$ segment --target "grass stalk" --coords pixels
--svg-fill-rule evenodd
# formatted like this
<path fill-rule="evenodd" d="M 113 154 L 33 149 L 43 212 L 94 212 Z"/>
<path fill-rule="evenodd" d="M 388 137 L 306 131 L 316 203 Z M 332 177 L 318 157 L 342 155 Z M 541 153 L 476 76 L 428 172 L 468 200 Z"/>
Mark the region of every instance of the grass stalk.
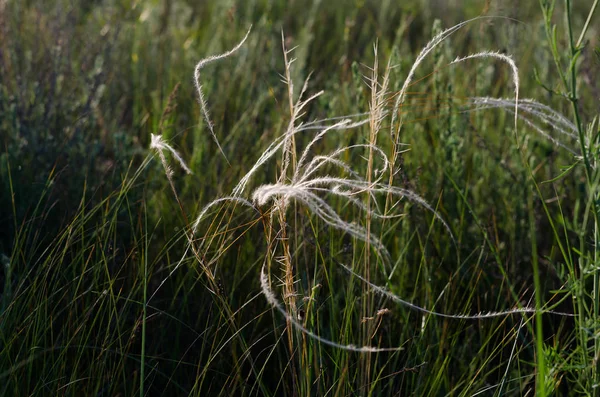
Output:
<path fill-rule="evenodd" d="M 146 353 L 146 334 L 147 312 L 147 297 L 148 275 L 148 248 L 149 244 L 148 239 L 148 234 L 147 215 L 145 210 L 144 212 L 144 231 L 145 229 L 144 238 L 144 257 L 142 262 L 143 268 L 143 304 L 142 325 L 140 366 L 140 397 L 145 396 L 145 375 Z"/>
<path fill-rule="evenodd" d="M 547 374 L 544 344 L 545 346 L 542 319 L 542 301 L 544 292 L 544 288 L 541 282 L 539 267 L 537 241 L 534 210 L 531 196 L 528 196 L 529 224 L 531 237 L 531 248 L 532 262 L 534 281 L 535 309 L 536 307 L 535 320 L 536 370 L 536 395 L 543 397 L 547 395 L 546 378 Z"/>

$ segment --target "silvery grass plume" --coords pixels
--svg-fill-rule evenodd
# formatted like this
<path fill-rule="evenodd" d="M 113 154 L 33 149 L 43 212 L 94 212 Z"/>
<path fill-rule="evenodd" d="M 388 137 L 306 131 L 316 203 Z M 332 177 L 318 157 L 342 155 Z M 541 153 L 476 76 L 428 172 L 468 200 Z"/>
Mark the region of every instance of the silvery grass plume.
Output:
<path fill-rule="evenodd" d="M 469 60 L 491 58 L 505 63 L 510 67 L 515 95 L 514 99 L 485 97 L 473 97 L 468 99 L 472 108 L 465 111 L 478 111 L 497 108 L 506 111 L 514 116 L 514 128 L 516 134 L 520 118 L 531 128 L 555 145 L 564 149 L 579 158 L 579 153 L 558 138 L 551 135 L 542 127 L 520 112 L 536 117 L 542 124 L 555 130 L 565 137 L 579 141 L 576 126 L 565 117 L 548 106 L 531 99 L 519 99 L 519 93 L 520 81 L 516 64 L 510 55 L 492 51 L 483 51 L 474 54 L 458 57 L 445 66 L 450 67 Z M 403 119 L 397 120 L 398 116 L 397 111 L 405 101 L 407 89 L 412 83 L 417 68 L 431 52 L 438 45 L 467 24 L 476 20 L 489 17 L 476 17 L 449 28 L 434 37 L 422 50 L 410 69 L 408 76 L 396 98 L 390 129 L 393 142 L 397 142 Z M 395 163 L 396 155 L 390 162 Z M 590 143 L 586 141 L 586 146 Z"/>
<path fill-rule="evenodd" d="M 210 56 L 199 61 L 196 66 L 194 72 L 194 82 L 198 96 L 198 100 L 205 120 L 209 129 L 211 135 L 223 157 L 228 161 L 226 156 L 218 140 L 214 131 L 214 125 L 210 119 L 210 116 L 207 103 L 204 97 L 200 80 L 200 70 L 208 64 L 228 57 L 237 51 L 244 43 L 250 34 L 251 28 L 250 26 L 245 36 L 237 45 L 227 52 L 217 55 Z"/>
<path fill-rule="evenodd" d="M 575 156 L 581 156 L 578 152 L 560 139 L 547 132 L 546 128 L 556 131 L 563 137 L 569 140 L 577 142 L 579 139 L 576 126 L 564 116 L 546 105 L 537 102 L 531 99 L 520 99 L 517 105 L 519 111 L 518 118 L 522 120 L 531 128 L 553 144 L 562 148 Z M 471 107 L 465 112 L 479 111 L 493 109 L 501 109 L 510 113 L 515 113 L 514 107 L 514 103 L 511 99 L 482 97 L 472 97 L 468 99 Z M 537 123 L 527 116 L 533 116 Z M 589 139 L 585 141 L 586 147 L 589 143 Z"/>
<path fill-rule="evenodd" d="M 179 153 L 171 146 L 165 142 L 161 135 L 157 135 L 151 134 L 151 143 L 150 148 L 155 149 L 159 155 L 159 156 L 167 174 L 171 177 L 173 173 L 164 155 L 165 150 L 170 152 L 174 157 L 180 165 L 188 174 L 192 174 L 191 169 L 187 166 L 185 162 Z"/>
<path fill-rule="evenodd" d="M 173 172 L 166 159 L 164 152 L 166 151 L 170 152 L 180 165 L 188 174 L 192 174 L 192 170 L 188 167 L 183 159 L 175 149 L 165 142 L 161 135 L 151 134 L 151 143 L 150 148 L 155 150 L 158 154 L 164 169 L 171 188 L 177 198 L 177 192 L 172 178 L 173 176 Z"/>
<path fill-rule="evenodd" d="M 398 113 L 406 98 L 406 94 L 414 79 L 416 71 L 428 55 L 441 43 L 463 27 L 472 22 L 486 17 L 477 17 L 460 23 L 441 32 L 437 35 L 433 37 L 421 51 L 412 65 L 399 93 L 397 95 L 392 114 L 390 128 L 390 134 L 393 146 L 398 144 L 403 121 L 402 114 L 398 121 Z M 519 83 L 518 69 L 511 56 L 495 52 L 487 51 L 477 53 L 462 57 L 458 57 L 446 66 L 453 66 L 465 61 L 473 59 L 494 58 L 507 63 L 511 69 L 515 95 L 514 104 L 514 110 L 515 116 L 514 121 L 515 135 L 517 131 L 518 111 Z M 395 153 L 391 160 L 391 170 L 393 176 L 400 170 L 395 167 L 399 153 Z"/>
<path fill-rule="evenodd" d="M 252 201 L 258 206 L 263 206 L 271 202 L 276 203 L 276 211 L 286 211 L 292 199 L 306 206 L 311 212 L 328 225 L 346 233 L 362 241 L 370 243 L 386 265 L 391 265 L 391 258 L 387 250 L 379 240 L 368 232 L 366 228 L 354 222 L 344 220 L 326 199 L 326 196 L 335 196 L 346 200 L 348 204 L 363 212 L 368 213 L 374 218 L 383 219 L 398 217 L 402 215 L 384 215 L 378 208 L 370 209 L 357 197 L 367 195 L 373 197 L 378 194 L 395 196 L 398 200 L 405 198 L 422 206 L 433 213 L 436 218 L 441 221 L 445 228 L 450 231 L 449 227 L 439 214 L 423 199 L 416 194 L 408 190 L 387 185 L 380 182 L 389 163 L 387 156 L 379 147 L 371 144 L 360 144 L 343 147 L 327 155 L 317 155 L 308 162 L 308 156 L 315 143 L 328 133 L 341 127 L 350 125 L 348 121 L 343 121 L 324 129 L 313 138 L 303 151 L 295 171 L 290 182 L 281 182 L 259 186 L 252 192 Z M 339 158 L 342 153 L 366 148 L 376 152 L 382 163 L 380 170 L 374 170 L 378 177 L 373 181 L 369 182 L 352 169 L 352 166 Z M 347 176 L 341 177 L 318 173 L 326 166 L 331 166 L 340 170 Z"/>
<path fill-rule="evenodd" d="M 317 143 L 327 135 L 334 133 L 342 133 L 373 122 L 379 123 L 389 114 L 376 107 L 369 112 L 325 119 L 304 123 L 299 121 L 307 105 L 323 91 L 302 100 L 307 88 L 307 79 L 296 102 L 291 106 L 292 118 L 284 134 L 273 141 L 234 188 L 229 196 L 219 198 L 204 206 L 192 225 L 188 240 L 191 246 L 201 222 L 206 219 L 213 208 L 229 203 L 250 208 L 262 216 L 259 207 L 272 204 L 271 213 L 288 211 L 291 201 L 301 204 L 327 225 L 348 234 L 357 239 L 369 243 L 386 266 L 391 263 L 390 254 L 380 240 L 369 233 L 365 227 L 343 218 L 327 199 L 331 197 L 344 200 L 349 205 L 375 219 L 384 219 L 402 216 L 391 211 L 403 200 L 409 200 L 425 208 L 443 225 L 456 245 L 449 226 L 437 211 L 416 193 L 381 182 L 386 172 L 393 176 L 395 159 L 403 151 L 394 149 L 390 159 L 375 142 L 345 146 L 326 154 L 311 155 Z M 519 84 L 518 69 L 510 56 L 493 52 L 482 52 L 455 59 L 449 66 L 472 59 L 493 58 L 510 65 L 515 93 L 515 100 L 488 98 L 472 98 L 473 111 L 499 107 L 515 114 L 515 125 L 519 118 L 527 120 L 520 115 L 519 109 L 538 118 L 542 123 L 551 125 L 563 134 L 574 138 L 574 126 L 565 118 L 546 106 L 530 100 L 518 100 Z M 315 134 L 302 152 L 291 175 L 281 174 L 276 183 L 261 185 L 250 191 L 250 183 L 254 174 L 278 153 L 283 152 L 283 170 L 287 170 L 290 160 L 290 147 L 293 137 L 299 134 Z M 406 307 L 430 315 L 458 319 L 477 319 L 538 312 L 535 308 L 523 307 L 502 311 L 481 313 L 472 315 L 442 313 L 430 310 L 405 300 L 362 277 L 350 267 L 336 262 L 345 270 L 367 285 L 376 293 Z M 343 349 L 358 352 L 374 352 L 396 350 L 401 348 L 382 348 L 367 346 L 342 345 L 323 338 L 307 329 L 288 312 L 277 299 L 265 270 L 266 261 L 260 272 L 261 291 L 270 305 L 280 313 L 297 329 L 320 342 Z M 434 48 L 456 31 L 474 20 L 469 20 L 446 30 L 433 38 L 423 49 L 413 65 L 396 100 L 392 114 L 391 133 L 394 148 L 405 146 L 398 139 L 402 123 L 397 121 L 396 111 L 404 101 L 409 86 L 419 65 Z M 342 160 L 342 154 L 367 149 L 380 168 L 373 170 L 374 179 L 369 181 L 360 175 L 352 165 Z M 248 36 L 248 32 L 243 40 L 230 51 L 199 61 L 195 71 L 195 81 L 203 114 L 207 121 L 212 137 L 216 140 L 208 115 L 207 105 L 202 94 L 199 78 L 199 69 L 208 63 L 229 56 L 239 49 Z M 170 151 L 186 172 L 191 172 L 179 154 L 160 137 L 153 134 L 151 148 L 156 149 L 171 182 L 171 171 L 162 152 Z M 373 199 L 373 208 L 364 204 L 360 198 L 366 195 L 373 198 L 380 194 L 395 198 L 387 212 L 382 213 Z M 571 151 L 558 141 L 550 139 L 557 145 Z M 340 175 L 329 175 L 332 170 L 338 170 Z M 570 314 L 541 310 L 565 316 Z M 375 109 L 378 113 L 373 119 Z"/>

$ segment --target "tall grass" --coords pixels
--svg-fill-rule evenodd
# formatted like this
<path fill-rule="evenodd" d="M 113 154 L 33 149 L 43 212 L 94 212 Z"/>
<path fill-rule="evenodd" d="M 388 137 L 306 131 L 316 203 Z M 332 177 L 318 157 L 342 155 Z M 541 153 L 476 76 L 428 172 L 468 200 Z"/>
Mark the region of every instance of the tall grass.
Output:
<path fill-rule="evenodd" d="M 40 133 L 3 117 L 0 126 L 8 132 L 2 162 L 3 204 L 13 231 L 1 244 L 0 371 L 1 394 L 139 395 L 455 395 L 596 394 L 598 389 L 597 196 L 598 119 L 591 86 L 582 84 L 594 64 L 589 41 L 594 39 L 596 1 L 588 7 L 540 1 L 541 19 L 528 15 L 530 4 L 521 9 L 527 24 L 494 16 L 488 4 L 471 3 L 442 21 L 430 19 L 427 4 L 418 1 L 398 8 L 392 2 L 283 4 L 261 1 L 195 4 L 166 0 L 158 8 L 124 1 L 102 6 L 74 5 L 81 28 L 114 34 L 112 63 L 102 67 L 107 78 L 102 94 L 91 92 L 93 113 L 77 140 L 97 140 L 108 149 L 95 163 L 110 162 L 110 172 L 87 168 L 76 193 L 60 196 L 62 184 L 79 183 L 50 160 L 35 202 L 22 201 L 28 176 L 19 173 L 24 138 Z M 42 123 L 44 112 L 25 115 L 15 103 L 40 93 L 36 86 L 0 84 L 0 115 Z M 2 76 L 37 78 L 32 69 L 7 67 L 15 62 L 37 64 L 18 55 L 25 32 L 1 46 Z M 50 12 L 50 7 L 8 5 L 3 27 Z M 68 149 L 73 137 L 51 128 Z M 57 201 L 71 206 L 68 214 L 55 213 Z M 65 96 L 58 108 L 81 109 Z M 523 31 L 532 39 L 522 43 L 510 39 Z M 124 146 L 117 140 L 120 128 L 130 135 Z M 552 23 L 565 19 L 564 31 Z"/>

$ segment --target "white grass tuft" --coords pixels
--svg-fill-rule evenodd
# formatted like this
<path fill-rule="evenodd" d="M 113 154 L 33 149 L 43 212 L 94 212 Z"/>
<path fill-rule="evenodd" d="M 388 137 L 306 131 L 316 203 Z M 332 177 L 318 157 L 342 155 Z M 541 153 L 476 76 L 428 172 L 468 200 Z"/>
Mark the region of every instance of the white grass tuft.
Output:
<path fill-rule="evenodd" d="M 165 142 L 161 135 L 157 135 L 151 134 L 151 143 L 150 148 L 155 149 L 159 155 L 165 169 L 167 173 L 171 173 L 170 168 L 167 162 L 163 152 L 165 150 L 169 151 L 174 157 L 183 169 L 189 174 L 193 173 L 189 167 L 188 167 L 183 159 L 175 149 Z"/>
<path fill-rule="evenodd" d="M 244 43 L 250 34 L 251 28 L 250 27 L 243 39 L 234 47 L 230 50 L 222 54 L 210 56 L 199 61 L 196 65 L 194 72 L 194 82 L 198 96 L 198 101 L 201 107 L 202 112 L 213 139 L 217 145 L 219 150 L 226 160 L 228 160 L 218 140 L 214 131 L 214 125 L 210 119 L 210 116 L 207 103 L 202 92 L 202 86 L 200 82 L 200 70 L 208 64 L 228 57 L 235 53 Z"/>
<path fill-rule="evenodd" d="M 562 115 L 546 105 L 537 102 L 531 99 L 523 99 L 518 101 L 517 106 L 519 111 L 518 117 L 542 136 L 551 142 L 555 145 L 564 149 L 576 156 L 580 155 L 577 151 L 569 146 L 558 138 L 551 135 L 541 126 L 530 119 L 527 115 L 532 116 L 544 125 L 556 131 L 565 138 L 578 142 L 579 138 L 576 126 Z M 513 100 L 501 98 L 479 97 L 473 97 L 468 100 L 473 107 L 466 110 L 466 112 L 479 111 L 491 109 L 501 109 L 510 113 L 515 113 Z M 584 143 L 588 145 L 588 140 Z"/>
<path fill-rule="evenodd" d="M 502 54 L 497 52 L 485 51 L 478 53 L 474 54 L 463 57 L 458 57 L 448 65 L 455 65 L 462 62 L 473 59 L 492 58 L 498 59 L 508 64 L 511 69 L 515 95 L 514 104 L 514 120 L 515 134 L 516 134 L 518 125 L 517 122 L 518 122 L 519 98 L 519 80 L 518 69 L 514 61 L 510 55 Z"/>
<path fill-rule="evenodd" d="M 398 111 L 405 100 L 408 87 L 412 84 L 416 71 L 423 61 L 433 50 L 436 47 L 454 33 L 466 25 L 474 21 L 486 17 L 477 17 L 458 24 L 443 31 L 437 35 L 423 48 L 413 64 L 403 85 L 397 96 L 392 113 L 390 128 L 390 133 L 392 140 L 392 144 L 397 145 L 399 141 L 400 130 L 402 126 L 402 117 L 397 123 Z M 517 131 L 519 92 L 519 82 L 518 69 L 513 59 L 508 55 L 490 51 L 484 51 L 479 53 L 462 57 L 458 57 L 447 66 L 452 66 L 470 59 L 485 58 L 495 58 L 508 63 L 511 68 L 513 83 L 515 87 L 515 98 L 513 102 L 515 119 L 514 121 L 515 135 Z M 398 153 L 395 153 L 391 161 L 392 167 L 396 162 Z M 392 169 L 393 174 L 399 171 Z"/>
<path fill-rule="evenodd" d="M 396 128 L 397 112 L 398 110 L 405 100 L 407 89 L 411 84 L 416 72 L 418 68 L 424 60 L 431 52 L 436 47 L 447 38 L 454 33 L 469 23 L 480 18 L 474 18 L 460 23 L 450 28 L 445 30 L 433 37 L 421 51 L 415 60 L 412 66 L 395 101 L 391 119 L 390 132 L 393 144 L 399 143 L 399 134 L 401 126 L 401 119 Z M 392 158 L 392 164 L 395 164 L 397 155 Z"/>

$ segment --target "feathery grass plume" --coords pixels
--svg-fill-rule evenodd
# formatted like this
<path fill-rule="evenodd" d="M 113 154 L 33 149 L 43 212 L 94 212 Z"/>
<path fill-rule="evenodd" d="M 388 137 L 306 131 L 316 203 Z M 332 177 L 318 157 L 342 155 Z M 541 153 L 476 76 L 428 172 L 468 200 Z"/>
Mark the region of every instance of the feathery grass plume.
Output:
<path fill-rule="evenodd" d="M 533 116 L 545 125 L 550 127 L 562 135 L 578 143 L 579 139 L 576 126 L 561 114 L 555 111 L 546 105 L 537 102 L 531 99 L 520 99 L 518 103 L 519 112 L 518 117 L 546 139 L 576 156 L 580 155 L 577 151 L 561 141 L 547 132 L 539 125 L 533 122 L 527 115 Z M 491 109 L 502 109 L 510 113 L 514 113 L 514 104 L 512 100 L 500 98 L 482 97 L 472 97 L 467 99 L 473 107 L 469 109 L 465 110 L 465 112 L 481 111 Z M 589 145 L 589 139 L 586 139 L 586 145 Z"/>
<path fill-rule="evenodd" d="M 155 150 L 158 154 L 164 169 L 171 188 L 176 198 L 178 197 L 173 180 L 172 179 L 173 172 L 164 155 L 164 150 L 171 152 L 174 157 L 188 174 L 192 174 L 192 172 L 177 151 L 164 141 L 161 135 L 156 134 L 151 134 L 151 141 L 150 148 Z M 183 259 L 186 255 L 191 246 L 192 242 L 187 233 L 186 232 L 186 237 L 188 237 L 189 244 L 182 258 L 179 262 L 166 278 L 162 281 L 155 292 L 150 297 L 147 302 L 149 302 L 163 285 L 183 263 Z"/>
<path fill-rule="evenodd" d="M 414 77 L 416 70 L 431 51 L 443 41 L 458 30 L 478 18 L 474 18 L 460 23 L 439 33 L 439 34 L 433 37 L 421 51 L 412 65 L 400 91 L 396 98 L 392 112 L 390 128 L 390 135 L 392 139 L 392 144 L 395 145 L 399 142 L 399 135 L 402 124 L 402 119 L 401 117 L 396 127 L 397 114 L 406 97 L 406 92 Z M 394 155 L 391 159 L 391 165 L 392 167 L 396 164 L 397 155 Z M 391 174 L 395 174 L 397 171 L 392 168 Z"/>
<path fill-rule="evenodd" d="M 297 314 L 295 276 L 287 230 L 287 203 L 284 197 L 274 202 L 273 210 L 269 217 L 266 239 L 269 247 L 277 240 L 281 244 L 273 245 L 273 255 L 277 249 L 277 245 L 281 246 L 282 255 L 276 260 L 281 266 L 284 277 L 283 287 L 284 291 L 284 301 L 287 312 L 294 318 Z M 284 61 L 285 75 L 282 80 L 287 87 L 288 97 L 288 103 L 290 111 L 290 119 L 286 130 L 282 156 L 282 163 L 280 168 L 278 182 L 286 182 L 288 177 L 288 167 L 292 162 L 292 173 L 296 172 L 297 162 L 295 134 L 288 134 L 287 131 L 293 131 L 297 120 L 301 117 L 303 108 L 315 98 L 321 95 L 322 91 L 303 101 L 302 98 L 307 89 L 310 75 L 306 78 L 297 100 L 294 102 L 294 87 L 291 75 L 291 68 L 295 59 L 288 59 L 288 55 L 295 49 L 287 50 L 283 31 L 281 36 Z M 288 342 L 288 348 L 291 355 L 296 350 L 292 323 L 286 318 L 286 331 Z M 271 256 L 270 251 L 265 259 L 269 266 L 269 276 L 271 268 Z M 291 368 L 295 373 L 295 360 L 291 360 Z M 277 218 L 278 230 L 273 229 Z M 295 385 L 295 376 L 293 380 Z"/>
<path fill-rule="evenodd" d="M 195 245 L 193 240 L 194 234 L 186 228 L 185 234 L 188 244 L 184 254 L 177 265 L 161 283 L 156 291 L 149 297 L 152 299 L 165 282 L 166 282 L 183 263 L 183 261 L 190 249 L 193 253 L 194 257 L 198 262 L 208 280 L 210 286 L 209 290 L 217 295 L 219 290 L 219 281 L 215 278 L 215 274 L 206 262 Z M 185 218 L 187 217 L 178 196 L 172 177 L 172 171 L 169 166 L 164 155 L 163 151 L 167 150 L 171 152 L 183 168 L 189 173 L 192 173 L 179 154 L 169 145 L 163 140 L 161 135 L 156 135 L 152 134 L 151 145 L 150 147 L 158 152 L 171 188 Z M 218 300 L 220 308 L 228 320 L 227 322 L 228 326 L 232 327 L 233 335 L 230 339 L 237 338 L 243 348 L 249 349 L 247 344 L 243 336 L 239 332 L 238 326 L 235 321 L 234 312 L 227 301 L 222 296 Z M 226 198 L 212 203 L 213 206 L 219 202 L 226 201 L 233 201 L 237 203 L 247 204 L 253 207 L 251 203 L 239 198 Z M 252 358 L 248 357 L 252 371 L 257 376 L 256 369 Z M 206 207 L 204 213 L 211 207 Z"/>
<path fill-rule="evenodd" d="M 369 211 L 373 217 L 381 219 L 398 217 L 400 215 L 392 215 L 382 214 L 376 210 L 370 209 L 353 197 L 364 192 L 370 195 L 379 193 L 395 196 L 398 200 L 405 198 L 423 207 L 429 211 L 440 221 L 454 241 L 449 225 L 443 219 L 440 214 L 423 199 L 409 190 L 378 183 L 370 183 L 362 179 L 353 179 L 324 176 L 314 178 L 291 184 L 271 184 L 259 186 L 253 193 L 252 198 L 257 205 L 264 205 L 270 200 L 282 200 L 286 203 L 293 199 L 302 203 L 323 221 L 330 226 L 347 233 L 360 240 L 372 244 L 376 252 L 382 259 L 387 266 L 391 266 L 391 258 L 388 251 L 378 238 L 368 234 L 366 228 L 355 223 L 343 220 L 331 206 L 317 194 L 329 194 L 348 199 L 349 203 L 364 212 Z"/>
<path fill-rule="evenodd" d="M 244 38 L 234 47 L 230 50 L 221 54 L 210 56 L 199 61 L 196 65 L 194 72 L 194 82 L 198 96 L 198 101 L 201 107 L 202 112 L 212 137 L 221 153 L 227 162 L 228 162 L 227 158 L 218 140 L 214 131 L 214 125 L 210 119 L 210 116 L 207 103 L 202 92 L 202 86 L 200 82 L 200 70 L 208 64 L 212 62 L 226 58 L 230 56 L 238 50 L 244 43 L 250 34 L 252 26 L 250 26 Z"/>
<path fill-rule="evenodd" d="M 298 201 L 325 223 L 358 239 L 367 242 L 387 267 L 391 267 L 391 257 L 385 246 L 367 228 L 343 219 L 323 196 L 330 195 L 345 199 L 348 203 L 372 218 L 387 219 L 401 216 L 391 212 L 399 201 L 405 198 L 417 203 L 433 213 L 436 219 L 440 220 L 454 241 L 449 225 L 442 218 L 425 200 L 408 190 L 382 184 L 383 175 L 389 168 L 388 156 L 376 143 L 376 134 L 387 114 L 385 107 L 389 73 L 385 76 L 381 88 L 375 77 L 370 81 L 375 90 L 370 112 L 341 117 L 337 117 L 306 123 L 299 122 L 307 105 L 324 92 L 322 91 L 303 99 L 308 83 L 307 78 L 297 100 L 293 104 L 293 86 L 290 80 L 290 67 L 294 60 L 286 58 L 289 52 L 284 49 L 286 64 L 286 76 L 283 81 L 288 85 L 288 95 L 290 102 L 290 121 L 284 134 L 273 141 L 233 190 L 231 196 L 218 199 L 206 205 L 200 212 L 192 226 L 192 236 L 196 233 L 200 222 L 207 216 L 209 209 L 221 203 L 232 201 L 254 208 L 272 203 L 269 224 L 273 224 L 275 213 L 279 214 L 280 224 L 285 225 L 285 215 L 291 201 Z M 315 155 L 310 159 L 311 151 L 319 140 L 335 131 L 344 131 L 361 126 L 370 123 L 371 138 L 368 144 L 357 144 L 339 148 L 326 155 Z M 283 157 L 280 174 L 276 183 L 259 186 L 251 194 L 252 203 L 242 196 L 253 174 L 281 150 Z M 283 308 L 275 298 L 263 268 L 261 279 L 264 294 L 271 305 L 283 313 L 288 324 L 312 337 L 319 337 L 306 329 L 295 320 L 293 303 L 289 306 L 290 312 Z M 369 172 L 367 178 L 359 175 L 352 166 L 339 158 L 343 153 L 365 149 L 369 152 Z M 358 198 L 361 194 L 373 199 L 376 194 L 385 194 L 396 198 L 396 202 L 389 206 L 384 215 L 377 207 L 377 201 L 373 200 L 373 208 Z M 318 131 L 305 147 L 296 162 L 295 134 L 309 131 Z M 278 258 L 286 273 L 284 299 L 293 293 L 289 271 L 289 254 L 284 248 L 284 256 Z M 334 346 L 359 352 L 371 352 L 382 351 L 369 347 L 342 346 L 331 342 L 324 342 Z M 346 175 L 338 177 L 323 174 L 324 166 L 333 166 Z M 294 161 L 291 176 L 287 175 L 291 161 Z M 379 168 L 373 169 L 375 163 L 381 163 Z"/>
<path fill-rule="evenodd" d="M 362 119 L 352 123 L 350 118 L 355 117 L 360 117 L 365 115 L 361 113 L 344 117 L 337 117 L 329 119 L 323 119 L 305 124 L 300 124 L 292 130 L 274 140 L 262 154 L 249 171 L 245 174 L 232 191 L 232 196 L 240 196 L 245 190 L 252 177 L 258 170 L 262 166 L 276 154 L 286 142 L 287 135 L 308 131 L 328 129 L 329 130 L 344 130 L 353 129 L 369 123 L 369 119 Z M 327 126 L 322 124 L 332 121 L 339 121 L 333 125 Z M 339 122 L 340 118 L 343 121 Z"/>
<path fill-rule="evenodd" d="M 515 133 L 517 129 L 517 122 L 519 118 L 555 145 L 568 151 L 575 156 L 579 155 L 576 151 L 546 132 L 538 125 L 519 113 L 521 111 L 531 114 L 560 133 L 578 141 L 577 127 L 564 116 L 547 106 L 530 99 L 519 100 L 519 83 L 518 69 L 512 57 L 508 55 L 491 51 L 485 51 L 462 57 L 458 57 L 446 66 L 451 66 L 471 59 L 494 58 L 504 62 L 510 65 L 515 94 L 514 99 L 509 99 L 485 97 L 473 97 L 469 99 L 475 107 L 466 111 L 475 111 L 493 108 L 500 108 L 514 115 Z M 397 115 L 396 109 L 404 102 L 407 89 L 411 82 L 416 68 L 429 53 L 438 45 L 456 31 L 468 23 L 481 18 L 477 17 L 459 24 L 440 33 L 430 41 L 417 58 L 403 86 L 396 99 L 392 116 L 391 130 L 394 137 L 394 127 Z M 396 142 L 402 120 L 395 131 Z M 394 164 L 395 158 L 392 158 L 390 163 Z"/>
<path fill-rule="evenodd" d="M 290 119 L 287 130 L 293 130 L 297 118 L 297 109 L 303 95 L 307 87 L 310 76 L 310 74 L 306 79 L 296 104 L 293 97 L 294 93 L 294 87 L 293 80 L 291 76 L 291 65 L 295 62 L 295 58 L 288 59 L 288 55 L 292 53 L 296 48 L 295 47 L 288 50 L 285 45 L 285 39 L 283 30 L 282 28 L 281 35 L 282 51 L 283 51 L 285 70 L 285 74 L 282 78 L 282 82 L 287 86 L 288 99 L 288 103 L 290 110 Z M 291 157 L 295 162 L 295 140 L 293 135 L 285 134 L 286 138 L 284 143 L 282 165 L 281 167 L 280 180 L 284 180 L 286 178 L 287 170 Z"/>
<path fill-rule="evenodd" d="M 169 151 L 174 157 L 187 174 L 194 174 L 191 170 L 187 165 L 179 153 L 171 146 L 165 142 L 161 135 L 151 134 L 151 143 L 150 148 L 155 149 L 159 155 L 162 163 L 165 169 L 170 173 L 173 173 L 167 162 L 163 152 L 165 150 Z"/>
<path fill-rule="evenodd" d="M 377 144 L 379 132 L 386 114 L 385 108 L 387 103 L 386 96 L 388 92 L 392 57 L 388 58 L 388 62 L 381 83 L 379 77 L 379 68 L 378 45 L 377 40 L 373 46 L 374 62 L 370 76 L 364 76 L 370 86 L 371 99 L 369 105 L 369 132 L 367 154 L 367 166 L 365 178 L 366 184 L 366 195 L 363 203 L 359 206 L 364 212 L 365 235 L 362 239 L 365 243 L 364 248 L 365 252 L 362 265 L 362 270 L 366 279 L 371 280 L 371 251 L 372 247 L 371 240 L 383 246 L 373 234 L 372 229 L 373 212 L 372 207 L 377 205 L 371 190 L 375 183 L 373 179 L 382 176 L 378 172 L 374 172 L 374 163 L 377 152 L 374 148 Z M 366 385 L 371 382 L 371 358 L 370 354 L 366 354 L 359 364 L 363 381 Z M 361 317 L 368 317 L 373 305 L 372 297 L 367 288 L 363 285 L 364 302 L 361 308 Z M 370 339 L 370 334 L 374 332 L 369 324 L 362 323 L 361 330 L 363 344 L 367 344 Z M 392 269 L 391 257 L 388 253 L 375 246 L 376 252 L 385 252 L 385 260 L 389 256 L 389 269 Z M 348 187 L 343 190 L 334 185 L 332 189 L 345 194 Z M 389 194 L 386 198 L 385 217 L 388 212 Z M 388 161 L 386 157 L 383 170 L 387 168 Z M 350 199 L 350 203 L 358 201 Z M 352 188 L 349 193 L 352 194 Z"/>
<path fill-rule="evenodd" d="M 151 143 L 150 148 L 155 150 L 158 154 L 164 169 L 171 188 L 176 198 L 178 197 L 173 180 L 173 172 L 166 159 L 164 152 L 166 150 L 172 153 L 173 156 L 184 170 L 189 174 L 192 174 L 192 170 L 188 167 L 183 159 L 175 149 L 165 142 L 161 135 L 151 134 Z"/>
<path fill-rule="evenodd" d="M 397 120 L 400 107 L 405 101 L 407 89 L 411 84 L 417 69 L 428 55 L 442 42 L 454 33 L 466 25 L 472 22 L 486 17 L 480 16 L 460 23 L 441 32 L 432 39 L 427 44 L 421 51 L 411 67 L 402 87 L 397 96 L 392 113 L 390 128 L 390 133 L 394 147 L 399 143 L 399 136 L 402 125 L 402 114 L 400 114 L 400 119 Z M 515 97 L 514 101 L 515 113 L 515 135 L 517 131 L 518 105 L 519 80 L 517 67 L 511 57 L 507 55 L 489 51 L 486 51 L 463 57 L 459 57 L 446 66 L 454 65 L 468 59 L 490 57 L 500 59 L 506 62 L 510 65 L 512 72 L 513 82 L 515 86 Z M 400 169 L 394 169 L 397 159 L 398 153 L 395 153 L 390 160 L 391 164 L 390 186 L 392 183 L 393 177 Z"/>
<path fill-rule="evenodd" d="M 377 285 L 372 283 L 361 276 L 354 271 L 348 266 L 336 261 L 343 269 L 371 287 L 377 294 L 388 298 L 394 302 L 420 312 L 439 317 L 455 319 L 474 320 L 506 316 L 516 314 L 538 313 L 551 314 L 568 317 L 574 317 L 574 314 L 549 310 L 536 310 L 535 308 L 527 307 L 518 308 L 502 311 L 482 312 L 474 315 L 462 314 L 449 314 L 433 311 L 420 306 L 405 300 Z"/>
<path fill-rule="evenodd" d="M 458 57 L 448 65 L 455 65 L 470 59 L 493 58 L 498 59 L 508 64 L 511 68 L 513 84 L 514 86 L 515 98 L 513 102 L 514 106 L 514 121 L 515 135 L 517 132 L 518 111 L 519 95 L 519 80 L 518 69 L 514 61 L 511 56 L 497 52 L 487 51 L 477 53 L 462 57 Z"/>

